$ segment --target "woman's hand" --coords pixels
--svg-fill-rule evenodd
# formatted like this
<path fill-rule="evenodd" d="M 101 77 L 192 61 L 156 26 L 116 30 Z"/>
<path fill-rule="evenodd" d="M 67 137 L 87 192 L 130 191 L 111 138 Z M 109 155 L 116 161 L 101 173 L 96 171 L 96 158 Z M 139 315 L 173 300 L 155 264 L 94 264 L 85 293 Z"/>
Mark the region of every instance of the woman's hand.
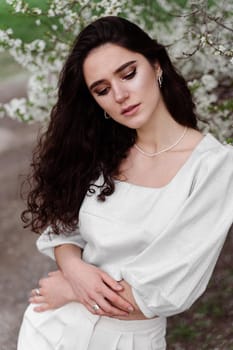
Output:
<path fill-rule="evenodd" d="M 100 269 L 90 264 L 88 264 L 77 258 L 73 263 L 72 271 L 66 273 L 66 277 L 70 283 L 78 301 L 84 305 L 91 313 L 107 316 L 128 316 L 128 314 L 134 310 L 133 306 L 117 293 L 123 289 L 123 287 L 106 273 Z M 100 309 L 94 311 L 93 306 L 97 304 Z"/>
<path fill-rule="evenodd" d="M 31 290 L 31 297 L 29 298 L 29 302 L 35 304 L 40 304 L 34 308 L 34 311 L 40 312 L 58 308 L 68 303 L 68 302 L 77 301 L 75 294 L 71 286 L 64 276 L 61 271 L 49 272 L 48 277 L 40 279 L 39 284 L 39 288 Z"/>
<path fill-rule="evenodd" d="M 65 244 L 55 248 L 55 254 L 56 260 L 65 277 L 70 284 L 76 296 L 76 300 L 84 305 L 91 313 L 108 316 L 126 316 L 134 310 L 133 306 L 117 293 L 123 289 L 123 287 L 106 273 L 93 265 L 84 262 L 81 258 L 82 252 L 80 248 L 71 244 Z M 94 304 L 99 309 L 95 311 Z"/>

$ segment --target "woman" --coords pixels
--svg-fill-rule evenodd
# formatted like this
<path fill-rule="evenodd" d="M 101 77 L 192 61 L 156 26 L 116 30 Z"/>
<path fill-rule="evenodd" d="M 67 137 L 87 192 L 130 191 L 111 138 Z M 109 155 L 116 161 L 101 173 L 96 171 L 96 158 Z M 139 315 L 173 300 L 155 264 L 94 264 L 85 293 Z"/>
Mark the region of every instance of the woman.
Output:
<path fill-rule="evenodd" d="M 166 317 L 179 313 L 189 308 L 205 289 L 233 219 L 233 152 L 231 146 L 223 146 L 210 134 L 204 135 L 198 130 L 194 104 L 184 79 L 175 70 L 164 48 L 135 25 L 120 17 L 106 17 L 98 20 L 88 26 L 80 33 L 64 66 L 60 80 L 58 101 L 52 112 L 50 124 L 35 153 L 33 165 L 33 187 L 28 198 L 28 208 L 23 215 L 23 219 L 36 233 L 48 226 L 37 242 L 39 250 L 56 259 L 59 269 L 40 281 L 39 288 L 34 289 L 21 328 L 18 345 L 18 350 L 55 349 L 79 350 L 116 349 L 126 350 L 135 349 L 165 349 Z"/>

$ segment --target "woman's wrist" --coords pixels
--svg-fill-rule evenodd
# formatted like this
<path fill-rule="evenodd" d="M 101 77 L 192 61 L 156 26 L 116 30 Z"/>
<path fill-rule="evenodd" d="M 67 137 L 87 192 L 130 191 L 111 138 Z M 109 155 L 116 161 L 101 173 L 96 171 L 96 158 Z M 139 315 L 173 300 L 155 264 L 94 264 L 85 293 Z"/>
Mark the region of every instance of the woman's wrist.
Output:
<path fill-rule="evenodd" d="M 73 256 L 81 259 L 82 257 L 82 250 L 80 247 L 73 244 L 67 243 L 56 246 L 54 249 L 55 257 L 60 260 L 63 260 L 63 258 L 69 257 L 69 258 Z"/>
<path fill-rule="evenodd" d="M 77 258 L 71 258 L 69 262 L 68 260 L 63 266 L 61 269 L 65 278 L 69 282 L 70 282 L 72 286 L 75 279 L 74 274 L 75 276 L 74 271 L 76 272 L 80 272 L 82 268 L 83 264 L 85 264 L 82 260 L 76 257 Z"/>

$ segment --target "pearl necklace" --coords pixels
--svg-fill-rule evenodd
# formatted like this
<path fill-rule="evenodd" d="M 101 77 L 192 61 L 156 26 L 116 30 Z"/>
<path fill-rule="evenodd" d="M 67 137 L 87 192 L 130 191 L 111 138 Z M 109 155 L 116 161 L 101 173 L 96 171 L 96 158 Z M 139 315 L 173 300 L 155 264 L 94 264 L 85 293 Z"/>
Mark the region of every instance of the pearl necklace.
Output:
<path fill-rule="evenodd" d="M 182 139 L 183 139 L 188 129 L 186 126 L 182 135 L 180 137 L 175 143 L 168 147 L 160 151 L 153 153 L 146 152 L 136 144 L 134 144 L 134 147 L 142 154 L 148 157 L 153 157 L 172 149 L 173 148 L 179 143 L 180 143 Z"/>

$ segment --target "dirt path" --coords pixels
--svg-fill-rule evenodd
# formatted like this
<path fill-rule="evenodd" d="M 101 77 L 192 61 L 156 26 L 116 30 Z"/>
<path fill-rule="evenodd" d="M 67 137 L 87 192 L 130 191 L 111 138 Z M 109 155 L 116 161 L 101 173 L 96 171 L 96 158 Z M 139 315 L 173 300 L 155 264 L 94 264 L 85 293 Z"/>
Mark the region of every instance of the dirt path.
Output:
<path fill-rule="evenodd" d="M 36 251 L 35 242 L 37 236 L 22 228 L 22 224 L 20 220 L 20 214 L 23 208 L 23 204 L 19 194 L 19 186 L 22 181 L 22 175 L 26 174 L 29 164 L 33 142 L 36 138 L 38 125 L 28 125 L 8 119 L 0 119 L 0 228 L 0 350 L 16 350 L 16 345 L 18 330 L 24 310 L 27 304 L 28 291 L 36 285 L 38 278 L 46 274 L 48 270 L 54 268 L 50 260 L 45 258 Z M 0 101 L 6 101 L 11 96 L 20 96 L 24 95 L 24 84 L 17 85 L 17 80 L 16 83 L 7 83 L 0 85 Z"/>

